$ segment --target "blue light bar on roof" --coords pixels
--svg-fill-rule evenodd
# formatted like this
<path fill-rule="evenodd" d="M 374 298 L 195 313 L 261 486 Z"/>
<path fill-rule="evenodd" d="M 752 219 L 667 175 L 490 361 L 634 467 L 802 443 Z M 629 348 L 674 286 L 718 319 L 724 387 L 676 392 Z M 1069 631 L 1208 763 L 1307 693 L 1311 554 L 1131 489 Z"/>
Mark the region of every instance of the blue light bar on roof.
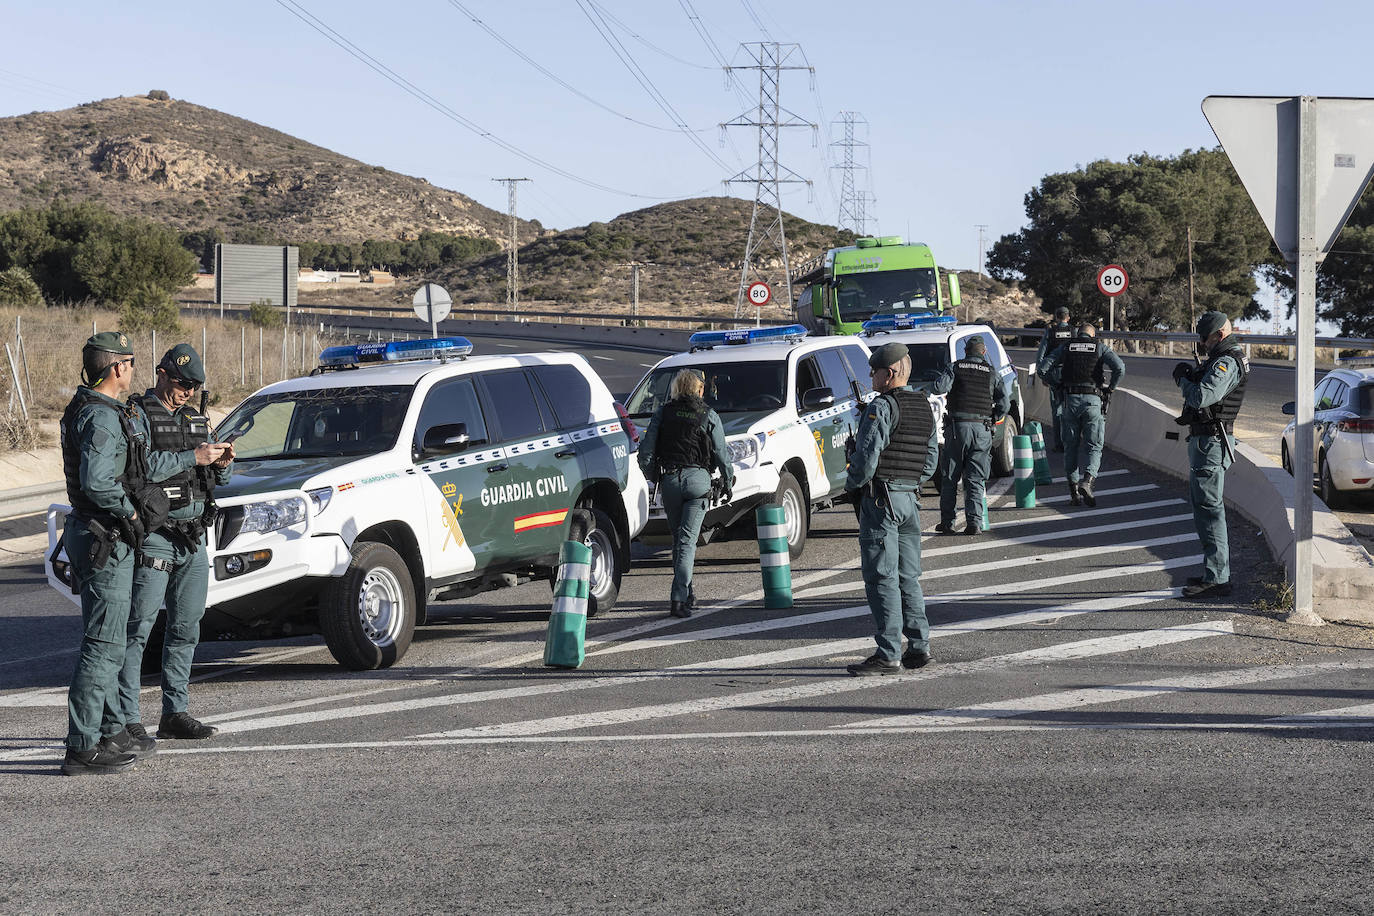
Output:
<path fill-rule="evenodd" d="M 865 335 L 871 336 L 878 333 L 925 328 L 954 327 L 957 323 L 957 318 L 952 315 L 925 315 L 896 314 L 877 317 L 862 323 L 862 330 Z"/>
<path fill-rule="evenodd" d="M 453 357 L 464 358 L 473 351 L 473 344 L 463 336 L 448 337 L 407 341 L 380 342 L 330 347 L 321 352 L 319 362 L 322 367 L 337 367 L 357 365 L 367 363 L 392 362 Z"/>
<path fill-rule="evenodd" d="M 725 331 L 704 331 L 693 333 L 689 339 L 690 350 L 709 349 L 719 345 L 743 345 L 781 341 L 795 341 L 804 338 L 808 333 L 806 328 L 800 324 Z"/>

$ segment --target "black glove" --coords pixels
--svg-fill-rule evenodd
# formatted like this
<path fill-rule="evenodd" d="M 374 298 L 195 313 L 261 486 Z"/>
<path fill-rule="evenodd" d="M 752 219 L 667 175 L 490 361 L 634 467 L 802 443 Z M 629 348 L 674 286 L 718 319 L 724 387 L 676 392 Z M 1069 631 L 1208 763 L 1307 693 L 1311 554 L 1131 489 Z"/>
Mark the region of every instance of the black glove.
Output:
<path fill-rule="evenodd" d="M 1187 362 L 1179 361 L 1175 366 L 1172 373 L 1174 381 L 1176 385 L 1180 383 L 1182 379 L 1190 376 L 1193 370 L 1193 365 Z"/>
<path fill-rule="evenodd" d="M 118 525 L 122 539 L 133 549 L 140 548 L 146 536 L 146 532 L 142 520 L 136 517 L 122 518 L 117 520 Z"/>
<path fill-rule="evenodd" d="M 723 489 L 722 496 L 722 502 L 727 504 L 731 502 L 733 493 L 732 492 L 732 484 L 726 483 Z"/>

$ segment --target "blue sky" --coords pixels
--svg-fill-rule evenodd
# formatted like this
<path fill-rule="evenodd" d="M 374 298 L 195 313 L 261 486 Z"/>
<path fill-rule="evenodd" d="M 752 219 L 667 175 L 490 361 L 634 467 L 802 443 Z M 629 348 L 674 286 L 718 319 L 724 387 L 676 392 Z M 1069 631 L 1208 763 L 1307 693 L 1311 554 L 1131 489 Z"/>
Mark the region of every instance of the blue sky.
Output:
<path fill-rule="evenodd" d="M 782 106 L 820 127 L 818 149 L 806 129 L 784 130 L 779 161 L 814 182 L 811 202 L 802 186 L 784 192 L 785 209 L 809 219 L 835 223 L 839 180 L 826 146 L 840 111 L 859 112 L 867 122 L 876 231 L 928 241 L 944 266 L 973 268 L 981 223 L 990 241 L 1024 224 L 1023 196 L 1044 174 L 1138 152 L 1164 155 L 1217 143 L 1198 107 L 1206 94 L 1374 96 L 1374 72 L 1366 57 L 1374 6 L 1366 2 L 1092 2 L 822 3 L 811 0 L 397 0 L 391 3 L 301 0 L 299 7 L 466 121 L 587 184 L 519 158 L 410 95 L 334 45 L 275 0 L 198 7 L 171 3 L 9 3 L 4 19 L 10 39 L 0 63 L 0 116 L 68 107 L 87 100 L 165 89 L 173 96 L 259 122 L 355 158 L 429 180 L 504 211 L 505 191 L 492 177 L 530 177 L 520 189 L 520 215 L 559 229 L 580 225 L 673 198 L 722 193 L 721 180 L 753 164 L 757 139 L 749 129 L 731 130 L 723 148 L 716 128 L 757 104 L 758 73 L 737 72 L 742 91 L 729 90 L 715 52 L 736 65 L 748 62 L 742 42 L 797 42 L 815 73 L 783 73 Z M 593 25 L 607 30 L 671 111 L 663 111 Z M 559 85 L 473 22 L 465 9 L 506 42 L 597 104 Z M 696 144 L 675 123 L 691 127 Z"/>

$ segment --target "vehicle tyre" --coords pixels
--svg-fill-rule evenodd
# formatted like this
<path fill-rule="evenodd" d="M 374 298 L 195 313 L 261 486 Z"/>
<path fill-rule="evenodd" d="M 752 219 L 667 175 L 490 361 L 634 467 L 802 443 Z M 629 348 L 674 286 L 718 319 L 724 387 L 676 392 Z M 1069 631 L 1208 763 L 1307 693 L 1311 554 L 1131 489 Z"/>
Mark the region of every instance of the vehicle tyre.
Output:
<path fill-rule="evenodd" d="M 793 474 L 782 470 L 774 501 L 784 509 L 784 521 L 791 559 L 798 559 L 803 553 L 809 526 L 809 507 L 804 491 Z"/>
<path fill-rule="evenodd" d="M 614 608 L 627 562 L 627 552 L 622 544 L 620 535 L 610 517 L 596 506 L 585 506 L 574 511 L 569 535 L 590 548 L 592 553 L 589 578 L 588 617 L 608 613 Z"/>
<path fill-rule="evenodd" d="M 1014 437 L 1020 432 L 1016 419 L 1012 414 L 1008 414 L 1002 424 L 1003 432 L 1003 437 L 1000 444 L 994 444 L 992 451 L 992 467 L 993 475 L 999 477 L 1010 476 L 1014 471 Z"/>
<path fill-rule="evenodd" d="M 1294 474 L 1293 467 L 1288 448 L 1286 442 L 1281 442 L 1281 468 L 1292 476 Z"/>
<path fill-rule="evenodd" d="M 404 561 L 390 546 L 375 542 L 357 542 L 351 547 L 352 561 L 343 576 L 329 581 L 322 596 L 319 618 L 320 628 L 331 653 L 340 664 L 352 670 L 371 670 L 390 666 L 403 657 L 412 641 L 416 618 L 415 590 L 409 570 Z"/>
<path fill-rule="evenodd" d="M 1330 471 L 1325 455 L 1320 458 L 1319 473 L 1319 495 L 1328 508 L 1335 510 L 1344 506 L 1345 498 L 1335 486 Z"/>

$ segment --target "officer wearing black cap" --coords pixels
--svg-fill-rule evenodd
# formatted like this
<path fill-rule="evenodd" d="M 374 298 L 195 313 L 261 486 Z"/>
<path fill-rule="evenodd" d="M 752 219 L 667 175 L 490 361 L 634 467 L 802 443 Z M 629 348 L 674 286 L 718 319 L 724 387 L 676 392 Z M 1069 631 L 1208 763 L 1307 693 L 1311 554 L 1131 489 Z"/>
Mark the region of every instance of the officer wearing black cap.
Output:
<path fill-rule="evenodd" d="M 1065 469 L 1071 503 L 1078 506 L 1082 501 L 1091 507 L 1096 506 L 1094 487 L 1105 439 L 1105 406 L 1125 373 L 1125 366 L 1117 354 L 1096 338 L 1096 329 L 1091 323 L 1083 323 L 1074 338 L 1046 358 L 1044 374 L 1047 382 L 1062 389 L 1064 404 Z"/>
<path fill-rule="evenodd" d="M 135 360 L 129 337 L 119 332 L 103 332 L 90 337 L 82 350 L 82 381 L 60 422 L 63 468 L 71 511 L 65 519 L 62 545 L 67 555 L 73 589 L 81 594 L 83 635 L 76 667 L 69 691 L 67 749 L 61 770 L 69 776 L 122 772 L 154 747 L 151 739 L 136 739 L 125 730 L 118 714 L 118 678 L 125 654 L 135 551 L 142 541 L 146 525 L 159 525 L 168 508 L 161 489 L 149 485 L 146 435 L 121 399 L 130 391 Z M 208 446 L 192 454 L 190 462 L 210 463 L 219 453 Z"/>
<path fill-rule="evenodd" d="M 189 466 L 175 457 L 191 453 L 212 439 L 208 418 L 192 407 L 191 397 L 205 385 L 206 376 L 201 358 L 189 344 L 178 344 L 166 352 L 157 367 L 155 386 L 131 400 L 138 422 L 153 451 L 152 476 L 168 495 L 170 510 L 165 524 L 147 534 L 135 561 L 131 610 L 127 632 L 127 650 L 119 681 L 119 709 L 129 735 L 149 740 L 141 719 L 139 697 L 142 661 L 149 634 L 164 603 L 167 611 L 161 658 L 162 713 L 157 734 L 159 738 L 206 739 L 218 730 L 197 720 L 188 713 L 188 683 L 209 587 L 205 532 L 213 520 L 213 487 L 229 482 L 234 446 L 225 442 L 217 460 L 207 467 Z"/>
<path fill-rule="evenodd" d="M 1068 342 L 1073 335 L 1073 327 L 1069 322 L 1070 314 L 1068 309 L 1062 306 L 1055 309 L 1053 323 L 1048 325 L 1041 341 L 1036 359 L 1036 373 L 1043 376 L 1044 362 L 1046 357 Z M 1049 389 L 1054 439 L 1054 451 L 1064 452 L 1063 428 L 1064 420 L 1063 412 L 1064 398 L 1059 387 L 1051 385 Z"/>
<path fill-rule="evenodd" d="M 906 345 L 891 342 L 875 350 L 869 360 L 876 397 L 866 405 L 858 405 L 861 415 L 854 448 L 850 457 L 845 489 L 858 504 L 860 558 L 867 599 L 877 627 L 877 652 L 862 662 L 847 666 L 854 676 L 885 675 L 922 667 L 929 662 L 929 629 L 920 582 L 920 553 L 919 486 L 934 474 L 937 452 L 935 420 L 927 395 L 908 386 L 912 363 Z M 902 652 L 902 635 L 908 639 L 906 652 Z"/>
<path fill-rule="evenodd" d="M 1200 352 L 1207 356 L 1200 366 L 1180 361 L 1172 374 L 1184 397 L 1184 411 L 1180 421 L 1189 424 L 1188 447 L 1190 470 L 1190 495 L 1196 528 L 1203 547 L 1203 575 L 1189 578 L 1183 592 L 1184 598 L 1205 598 L 1232 593 L 1229 578 L 1229 543 L 1223 494 L 1225 473 L 1234 459 L 1234 423 L 1242 403 L 1250 365 L 1241 347 L 1232 334 L 1232 325 L 1224 313 L 1210 310 L 1199 317 L 1196 327 Z"/>
<path fill-rule="evenodd" d="M 1007 412 L 1009 404 L 1008 394 L 992 364 L 986 359 L 986 343 L 980 335 L 966 338 L 964 356 L 945 369 L 935 387 L 936 391 L 948 391 L 940 498 L 941 521 L 936 527 L 936 532 L 953 535 L 959 482 L 963 481 L 965 496 L 965 535 L 980 534 L 985 510 L 985 486 L 991 467 L 992 429 Z"/>

